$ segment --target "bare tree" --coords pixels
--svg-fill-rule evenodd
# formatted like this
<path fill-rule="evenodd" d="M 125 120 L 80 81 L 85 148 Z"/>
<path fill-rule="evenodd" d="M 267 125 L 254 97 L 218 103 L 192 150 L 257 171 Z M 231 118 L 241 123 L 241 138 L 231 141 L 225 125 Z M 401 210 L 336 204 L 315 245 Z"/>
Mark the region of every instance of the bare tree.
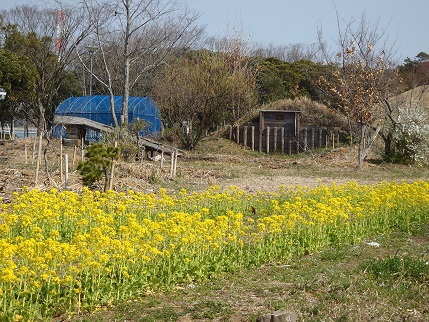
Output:
<path fill-rule="evenodd" d="M 272 58 L 274 57 L 286 62 L 295 62 L 301 60 L 320 61 L 320 53 L 318 44 L 304 44 L 300 43 L 276 46 L 272 44 L 265 45 L 260 43 L 255 43 L 248 41 L 243 41 L 243 37 L 235 35 L 232 37 L 207 37 L 202 45 L 209 50 L 214 51 L 224 51 L 229 45 L 232 39 L 242 39 L 242 48 L 245 48 L 248 56 L 264 58 Z"/>
<path fill-rule="evenodd" d="M 89 18 L 91 27 L 91 36 L 80 46 L 76 48 L 76 52 L 79 59 L 86 72 L 90 72 L 90 79 L 94 78 L 97 82 L 103 86 L 108 93 L 110 98 L 111 113 L 115 128 L 119 130 L 119 123 L 116 116 L 115 109 L 115 93 L 114 89 L 115 79 L 115 70 L 110 66 L 118 66 L 111 61 L 116 60 L 119 54 L 119 50 L 114 42 L 114 35 L 110 34 L 109 28 L 113 21 L 112 9 L 110 6 L 106 9 L 103 5 L 92 1 L 83 3 Z M 93 68 L 93 62 L 94 60 L 100 63 L 100 68 Z M 90 54 L 90 63 L 86 62 L 87 54 Z M 92 89 L 93 85 L 91 80 L 89 92 L 92 93 Z"/>
<path fill-rule="evenodd" d="M 15 25 L 20 35 L 20 41 L 16 41 L 11 49 L 16 52 L 25 55 L 31 59 L 35 65 L 38 73 L 35 104 L 33 107 L 38 120 L 36 125 L 40 132 L 46 131 L 46 126 L 52 123 L 55 109 L 55 99 L 59 89 L 67 76 L 65 72 L 75 57 L 75 47 L 86 38 L 89 32 L 89 26 L 85 22 L 85 14 L 80 8 L 72 7 L 59 9 L 49 8 L 42 8 L 34 6 L 18 6 L 0 13 L 4 18 L 4 25 Z"/>
<path fill-rule="evenodd" d="M 271 44 L 267 46 L 265 46 L 258 44 L 254 44 L 251 50 L 252 55 L 261 57 L 265 58 L 269 58 L 274 57 L 286 62 L 295 62 L 301 60 L 319 61 L 319 48 L 317 44 L 309 44 L 295 43 L 297 44 L 292 44 L 280 46 L 275 46 Z"/>
<path fill-rule="evenodd" d="M 95 75 L 96 79 L 105 85 L 112 98 L 115 90 L 118 86 L 123 97 L 121 117 L 121 124 L 125 125 L 129 122 L 128 117 L 128 99 L 134 88 L 153 69 L 164 63 L 167 56 L 179 48 L 188 48 L 196 38 L 203 30 L 194 24 L 198 16 L 186 8 L 182 7 L 178 1 L 148 0 L 121 0 L 102 2 L 95 0 L 83 0 L 94 26 L 94 40 L 104 65 L 104 76 L 108 77 L 103 79 L 102 75 Z"/>
<path fill-rule="evenodd" d="M 376 138 L 382 130 L 387 119 L 387 115 L 391 113 L 385 104 L 395 89 L 392 85 L 397 83 L 393 60 L 393 47 L 388 47 L 386 30 L 380 28 L 378 22 L 372 26 L 363 14 L 359 20 L 352 19 L 343 25 L 337 13 L 338 32 L 337 51 L 334 56 L 329 51 L 320 28 L 318 32 L 320 46 L 327 62 L 331 67 L 329 75 L 321 77 L 320 83 L 325 91 L 326 101 L 344 113 L 349 119 L 351 125 L 355 124 L 357 128 L 358 145 L 358 167 L 360 167 L 367 156 Z"/>

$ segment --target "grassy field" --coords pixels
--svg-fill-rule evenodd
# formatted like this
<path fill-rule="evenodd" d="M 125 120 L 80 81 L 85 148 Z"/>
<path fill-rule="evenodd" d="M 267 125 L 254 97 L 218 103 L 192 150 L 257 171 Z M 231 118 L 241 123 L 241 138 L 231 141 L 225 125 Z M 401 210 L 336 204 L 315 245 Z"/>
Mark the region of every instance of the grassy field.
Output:
<path fill-rule="evenodd" d="M 148 294 L 132 301 L 120 304 L 114 307 L 104 308 L 94 314 L 75 317 L 75 321 L 256 321 L 257 317 L 278 310 L 288 310 L 296 313 L 300 321 L 429 321 L 429 264 L 429 222 L 410 231 L 393 230 L 389 233 L 373 236 L 353 246 L 329 248 L 292 259 L 286 263 L 269 263 L 250 269 L 222 275 L 203 283 L 180 285 L 169 291 Z M 226 185 L 239 183 L 243 188 L 248 187 L 248 180 L 256 176 L 260 181 L 258 188 L 268 190 L 275 177 L 312 178 L 323 182 L 354 181 L 370 184 L 383 181 L 402 181 L 427 180 L 427 169 L 400 165 L 385 164 L 376 157 L 365 165 L 359 172 L 355 168 L 355 151 L 349 147 L 333 151 L 320 151 L 314 154 L 291 156 L 276 155 L 268 157 L 240 149 L 224 139 L 215 139 L 207 142 L 179 164 L 194 174 L 193 181 L 185 176 L 177 178 L 172 184 L 197 189 L 216 184 Z M 302 181 L 311 185 L 313 181 Z M 297 179 L 293 184 L 301 182 Z"/>
<path fill-rule="evenodd" d="M 181 285 L 167 292 L 148 294 L 132 301 L 120 304 L 115 307 L 101 308 L 99 312 L 73 318 L 72 321 L 138 321 L 142 322 L 157 321 L 256 321 L 256 317 L 278 310 L 294 311 L 298 316 L 298 321 L 428 321 L 429 280 L 429 227 L 427 225 L 409 232 L 397 231 L 384 235 L 376 236 L 354 246 L 341 248 L 330 248 L 291 260 L 284 264 L 268 263 L 257 268 L 217 277 L 205 283 Z"/>
<path fill-rule="evenodd" d="M 186 252 L 177 253 L 178 263 L 193 263 L 192 254 L 201 254 L 201 267 L 211 274 L 179 278 L 162 288 L 162 281 L 137 270 L 133 274 L 148 280 L 139 291 L 132 290 L 131 300 L 109 300 L 115 292 L 117 277 L 134 258 L 125 257 L 127 262 L 112 260 L 105 270 L 102 265 L 97 277 L 90 277 L 87 291 L 79 288 L 84 276 L 102 262 L 108 260 L 107 254 L 123 255 L 101 241 L 111 237 L 130 244 L 140 243 L 132 234 L 125 238 L 127 217 L 133 218 L 129 208 L 139 216 L 137 204 L 127 204 L 134 196 L 109 197 L 97 195 L 84 197 L 81 202 L 77 196 L 53 192 L 24 195 L 21 200 L 3 205 L 2 224 L 7 223 L 10 227 L 2 227 L 2 246 L 16 243 L 19 251 L 22 240 L 28 242 L 35 238 L 39 245 L 62 245 L 63 249 L 83 250 L 89 245 L 87 258 L 76 253 L 57 263 L 55 256 L 49 258 L 50 263 L 59 265 L 55 277 L 66 278 L 63 274 L 71 267 L 77 272 L 88 264 L 88 270 L 77 273 L 77 281 L 70 288 L 60 280 L 57 287 L 45 282 L 52 272 L 25 256 L 25 248 L 20 254 L 27 266 L 34 265 L 36 273 L 22 283 L 42 283 L 49 293 L 48 300 L 61 304 L 52 321 L 255 321 L 258 316 L 279 310 L 293 311 L 301 321 L 429 321 L 429 228 L 426 191 L 413 189 L 407 185 L 380 186 L 383 198 L 369 199 L 364 195 L 379 182 L 427 182 L 427 169 L 423 168 L 386 164 L 375 158 L 366 163 L 362 170 L 356 170 L 353 148 L 345 147 L 293 156 L 276 155 L 266 156 L 245 150 L 221 138 L 214 138 L 179 161 L 177 178 L 172 179 L 162 175 L 162 170 L 153 172 L 151 184 L 153 191 L 164 191 L 151 197 L 142 197 L 146 205 L 155 202 L 149 218 L 143 217 L 156 227 L 162 227 L 165 214 L 172 215 L 176 210 L 185 215 L 198 211 L 217 220 L 230 210 L 233 219 L 246 225 L 249 233 L 242 235 L 246 247 L 256 241 L 256 248 L 248 248 L 262 259 L 244 261 L 239 253 L 244 245 L 235 244 L 222 250 L 227 269 L 209 266 L 217 263 L 211 257 L 210 248 L 218 245 L 216 240 L 201 245 L 200 250 L 183 246 Z M 91 289 L 97 294 L 108 294 L 107 304 L 90 303 L 91 314 L 82 307 L 79 314 L 62 314 L 60 293 L 70 297 L 69 307 L 74 308 L 77 294 L 91 298 Z M 290 214 L 294 211 L 301 215 L 303 228 L 297 235 L 277 231 L 276 225 L 271 231 L 260 223 L 272 224 L 276 214 Z M 157 273 L 157 262 L 166 263 L 172 261 L 166 257 L 167 245 L 180 245 L 181 240 L 173 240 L 165 228 L 151 232 L 165 235 L 157 236 L 158 244 L 149 244 L 163 252 L 154 257 L 153 268 Z M 349 230 L 346 218 L 365 216 L 366 212 L 378 215 L 373 227 L 371 216 L 365 225 L 359 227 L 359 220 L 354 223 L 359 230 Z M 216 184 L 221 189 L 235 185 L 232 195 L 216 194 L 214 199 L 205 190 Z M 334 216 L 333 226 L 321 224 L 321 231 L 311 227 L 319 215 Z M 231 228 L 221 240 L 227 245 L 239 231 Z M 183 188 L 190 194 L 184 199 L 169 199 L 168 194 L 180 196 Z M 11 303 L 30 295 L 23 285 L 24 292 L 11 299 Z M 133 229 L 139 229 L 142 219 L 131 220 Z M 7 268 L 2 269 L 2 280 L 13 279 L 13 275 L 6 275 Z M 287 245 L 288 253 L 283 253 L 275 243 Z M 205 236 L 215 236 L 217 227 L 213 226 Z M 198 268 L 178 265 L 178 271 Z M 45 264 L 47 254 L 40 254 L 40 263 Z M 293 191 L 295 186 L 304 187 L 296 196 Z M 79 220 L 75 224 L 74 209 L 78 209 Z M 394 203 L 406 195 L 406 201 L 400 201 L 398 209 Z M 336 186 L 357 181 L 344 189 Z M 26 320 L 18 313 L 12 320 Z M 122 224 L 115 222 L 118 213 Z M 101 223 L 102 235 L 98 229 L 97 222 Z M 153 282 L 158 283 L 156 287 L 147 287 Z M 249 205 L 256 206 L 253 215 Z M 58 208 L 63 215 L 55 217 Z M 125 187 L 130 184 L 118 179 Z M 15 292 L 15 286 L 8 290 L 3 291 Z M 279 189 L 284 192 L 276 198 Z M 7 302 L 2 301 L 6 312 Z M 417 218 L 407 223 L 409 217 Z M 134 279 L 134 286 L 141 282 Z M 361 209 L 360 201 L 366 206 Z"/>

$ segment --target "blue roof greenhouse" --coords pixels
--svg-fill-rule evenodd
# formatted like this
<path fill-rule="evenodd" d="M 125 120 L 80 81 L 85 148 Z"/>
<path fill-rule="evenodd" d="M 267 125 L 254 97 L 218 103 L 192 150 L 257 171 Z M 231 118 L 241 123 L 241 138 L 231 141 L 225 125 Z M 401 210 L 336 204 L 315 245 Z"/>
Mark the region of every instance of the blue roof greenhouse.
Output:
<path fill-rule="evenodd" d="M 110 96 L 106 95 L 98 95 L 94 96 L 71 97 L 62 102 L 55 111 L 54 122 L 62 128 L 83 127 L 87 130 L 86 139 L 90 140 L 104 130 L 113 129 L 114 123 L 110 105 Z M 145 130 L 138 133 L 142 136 L 158 136 L 161 131 L 161 120 L 159 111 L 155 102 L 149 97 L 138 97 L 130 96 L 128 106 L 129 111 L 128 114 L 129 124 L 137 120 L 145 120 L 148 124 Z M 121 125 L 121 112 L 123 96 L 114 96 L 114 109 L 117 120 Z M 53 133 L 56 137 L 55 132 L 58 133 L 58 129 Z"/>

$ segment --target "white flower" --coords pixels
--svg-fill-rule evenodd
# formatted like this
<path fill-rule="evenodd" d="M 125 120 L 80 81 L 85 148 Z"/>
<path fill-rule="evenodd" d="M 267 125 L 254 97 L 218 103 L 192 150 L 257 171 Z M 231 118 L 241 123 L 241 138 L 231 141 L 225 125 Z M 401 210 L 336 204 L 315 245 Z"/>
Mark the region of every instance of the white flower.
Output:
<path fill-rule="evenodd" d="M 367 242 L 366 244 L 370 246 L 376 247 L 380 247 L 380 244 L 376 242 Z"/>

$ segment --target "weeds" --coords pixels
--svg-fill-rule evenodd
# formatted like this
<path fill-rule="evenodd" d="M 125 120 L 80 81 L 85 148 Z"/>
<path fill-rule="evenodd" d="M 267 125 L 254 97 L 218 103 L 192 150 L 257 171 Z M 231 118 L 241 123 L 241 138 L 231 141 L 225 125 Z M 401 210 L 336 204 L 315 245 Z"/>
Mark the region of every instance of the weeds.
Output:
<path fill-rule="evenodd" d="M 372 259 L 364 264 L 365 269 L 373 278 L 380 279 L 389 283 L 400 282 L 404 283 L 405 282 L 416 283 L 420 285 L 425 284 L 429 285 L 429 264 L 420 258 L 414 258 L 407 255 L 400 257 L 395 255 L 386 259 Z"/>

